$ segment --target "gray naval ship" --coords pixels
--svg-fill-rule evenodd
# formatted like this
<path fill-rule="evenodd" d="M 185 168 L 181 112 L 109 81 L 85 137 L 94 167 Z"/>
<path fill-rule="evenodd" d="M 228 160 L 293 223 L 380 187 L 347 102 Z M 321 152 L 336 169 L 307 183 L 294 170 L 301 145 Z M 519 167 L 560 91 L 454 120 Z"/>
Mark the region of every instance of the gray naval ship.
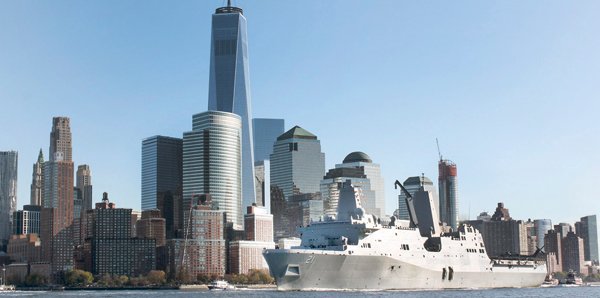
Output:
<path fill-rule="evenodd" d="M 475 228 L 464 224 L 456 231 L 452 231 L 440 225 L 431 194 L 422 189 L 416 192 L 414 198 L 396 181 L 406 195 L 410 221 L 398 220 L 393 216 L 387 223 L 368 213 L 361 207 L 360 191 L 348 181 L 343 183 L 338 204 L 338 216 L 300 228 L 301 245 L 290 249 L 267 249 L 262 252 L 275 279 L 279 290 L 385 290 L 519 287 L 536 287 L 542 284 L 546 275 L 546 266 L 544 258 L 538 250 L 533 256 L 521 256 L 515 255 L 498 258 L 488 258 L 481 234 Z"/>

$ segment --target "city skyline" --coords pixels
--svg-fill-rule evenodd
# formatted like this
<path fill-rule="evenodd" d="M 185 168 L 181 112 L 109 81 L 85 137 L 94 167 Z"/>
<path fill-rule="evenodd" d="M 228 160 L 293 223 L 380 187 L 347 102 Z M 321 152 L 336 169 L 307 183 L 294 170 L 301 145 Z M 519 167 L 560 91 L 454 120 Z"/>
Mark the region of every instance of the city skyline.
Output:
<path fill-rule="evenodd" d="M 439 138 L 443 154 L 460 166 L 460 214 L 474 217 L 482 211 L 490 211 L 497 201 L 511 203 L 514 218 L 549 218 L 556 222 L 574 222 L 582 215 L 580 206 L 567 204 L 555 211 L 536 207 L 577 200 L 592 214 L 598 213 L 600 190 L 586 188 L 594 183 L 594 174 L 600 166 L 594 153 L 600 149 L 593 111 L 598 109 L 597 90 L 589 85 L 598 74 L 598 41 L 585 39 L 593 34 L 592 3 L 570 8 L 579 12 L 577 21 L 557 3 L 537 9 L 530 20 L 524 11 L 513 14 L 510 4 L 482 4 L 463 12 L 469 21 L 477 20 L 483 29 L 467 29 L 471 24 L 461 21 L 447 29 L 437 28 L 451 19 L 440 16 L 446 7 L 456 19 L 460 15 L 458 9 L 441 4 L 437 7 L 392 3 L 383 16 L 398 16 L 402 26 L 392 27 L 384 17 L 372 20 L 388 33 L 371 36 L 377 27 L 345 24 L 355 30 L 359 41 L 373 39 L 381 48 L 353 44 L 357 49 L 337 55 L 341 49 L 336 43 L 352 41 L 352 34 L 343 31 L 338 14 L 342 11 L 355 18 L 375 17 L 375 7 L 343 7 L 334 1 L 330 3 L 314 2 L 313 8 L 294 3 L 280 4 L 237 1 L 248 18 L 249 30 L 254 117 L 284 118 L 288 126 L 301 125 L 320 137 L 328 169 L 352 151 L 366 151 L 381 165 L 386 184 L 387 215 L 393 212 L 398 193 L 390 182 L 423 173 L 431 178 L 436 176 L 437 154 L 434 139 Z M 47 123 L 51 117 L 62 115 L 72 118 L 74 159 L 78 164 L 89 164 L 94 171 L 95 203 L 99 193 L 106 191 L 116 195 L 120 206 L 138 210 L 140 205 L 140 140 L 158 134 L 178 137 L 189 128 L 189 115 L 205 111 L 207 99 L 210 15 L 220 3 L 200 3 L 184 2 L 172 6 L 166 19 L 173 21 L 178 12 L 183 17 L 174 27 L 153 25 L 146 31 L 135 26 L 114 37 L 103 35 L 93 17 L 88 23 L 78 18 L 105 13 L 113 6 L 123 9 L 113 16 L 121 25 L 136 9 L 113 3 L 73 4 L 91 10 L 78 13 L 63 6 L 43 12 L 44 2 L 31 12 L 25 12 L 28 4 L 8 3 L 9 9 L 1 9 L 0 18 L 21 24 L 18 18 L 36 14 L 42 16 L 17 35 L 11 26 L 0 31 L 0 38 L 9 40 L 6 54 L 0 54 L 0 63 L 8 65 L 0 71 L 0 100 L 4 106 L 14 106 L 15 111 L 0 121 L 4 127 L 14 128 L 2 135 L 0 150 L 17 150 L 21 160 L 18 189 L 18 209 L 29 202 L 30 165 L 34 163 L 41 147 L 48 160 Z M 58 33 L 74 21 L 67 18 L 45 29 L 60 40 L 34 50 L 44 24 L 64 14 L 75 17 L 83 25 L 72 38 Z M 159 54 L 162 62 L 143 68 L 138 60 L 121 66 L 117 64 L 148 44 L 149 36 L 173 43 L 173 48 L 152 48 L 139 57 L 146 59 Z M 463 32 L 441 39 L 448 56 L 433 51 L 415 35 L 429 33 L 426 39 L 440 38 L 454 29 Z M 294 10 L 315 23 L 304 27 L 296 17 L 290 21 L 273 13 L 280 5 Z M 160 5 L 152 2 L 130 21 L 140 26 L 155 17 Z M 89 40 L 88 30 L 97 34 L 108 52 L 100 54 L 79 43 Z M 312 36 L 319 44 L 318 49 L 286 50 L 297 43 L 313 41 L 303 34 Z M 426 20 L 417 20 L 408 14 L 426 8 L 433 10 Z M 54 78 L 47 77 L 55 63 L 49 57 L 66 63 Z M 487 48 L 512 38 L 516 41 L 500 51 Z M 157 89 L 150 86 L 172 74 L 178 74 Z M 169 36 L 178 26 L 189 26 L 181 36 Z M 368 104 L 361 109 L 343 103 L 361 100 Z M 182 35 L 196 32 L 193 42 L 183 43 Z M 407 147 L 398 131 L 406 133 L 413 142 Z M 384 37 L 398 29 L 401 38 L 391 40 Z M 517 24 L 504 28 L 502 21 L 513 17 Z M 422 90 L 429 85 L 441 88 L 439 93 Z M 74 56 L 63 45 L 76 44 Z M 89 60 L 96 57 L 108 66 L 102 67 Z M 324 72 L 315 79 L 304 79 L 316 71 Z M 40 85 L 34 69 L 48 81 Z M 425 22 L 435 20 L 440 24 L 422 28 Z M 22 68 L 18 67 L 29 55 L 34 58 Z M 317 27 L 328 25 L 331 30 L 318 33 Z M 279 33 L 290 30 L 297 40 Z M 537 38 L 518 32 L 520 26 Z M 588 56 L 593 59 L 584 63 L 577 56 Z M 520 4 L 525 12 L 535 5 Z M 272 50 L 264 44 L 268 39 L 274 43 Z M 339 133 L 345 127 L 356 135 Z M 178 53 L 183 53 L 182 60 L 173 60 Z M 415 135 L 405 132 L 406 127 L 415 131 Z M 562 61 L 549 61 L 557 55 Z M 57 78 L 74 81 L 66 84 Z M 26 53 L 14 52 L 25 47 Z M 518 67 L 501 66 L 504 62 Z M 312 108 L 320 105 L 325 112 Z M 392 64 L 381 68 L 380 62 Z M 194 13 L 183 13 L 191 7 Z M 33 115 L 23 118 L 26 111 Z M 418 59 L 410 55 L 424 55 Z"/>

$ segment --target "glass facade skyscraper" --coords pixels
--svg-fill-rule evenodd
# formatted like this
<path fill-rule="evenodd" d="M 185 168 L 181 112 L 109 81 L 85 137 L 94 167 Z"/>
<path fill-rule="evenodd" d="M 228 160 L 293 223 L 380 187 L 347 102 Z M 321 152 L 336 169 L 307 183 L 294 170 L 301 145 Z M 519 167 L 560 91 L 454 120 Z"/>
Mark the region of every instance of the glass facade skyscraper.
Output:
<path fill-rule="evenodd" d="M 536 246 L 539 248 L 543 248 L 545 244 L 545 235 L 548 231 L 553 229 L 553 227 L 551 219 L 538 219 L 534 220 L 534 227 L 536 235 L 537 241 Z"/>
<path fill-rule="evenodd" d="M 458 228 L 459 216 L 459 210 L 457 187 L 457 168 L 455 164 L 448 160 L 440 160 L 438 165 L 439 167 L 439 177 L 438 181 L 439 193 L 439 200 L 440 220 L 455 230 Z"/>
<path fill-rule="evenodd" d="M 581 217 L 580 221 L 575 224 L 577 236 L 583 238 L 584 242 L 584 257 L 586 261 L 598 261 L 598 241 L 597 226 L 596 215 Z"/>
<path fill-rule="evenodd" d="M 321 150 L 320 142 L 315 135 L 298 126 L 296 126 L 278 137 L 274 147 L 273 153 L 270 156 L 271 185 L 281 190 L 286 201 L 294 194 L 314 193 L 320 191 L 320 182 L 325 172 L 325 155 Z"/>
<path fill-rule="evenodd" d="M 424 176 L 415 176 L 407 178 L 404 182 L 403 185 L 410 194 L 415 198 L 415 193 L 423 186 L 424 191 L 428 191 L 432 196 L 434 200 L 436 206 L 436 210 L 439 210 L 439 202 L 436 189 L 432 181 L 428 178 Z M 402 191 L 398 197 L 399 215 L 399 219 L 406 220 L 410 220 L 410 217 L 406 203 L 407 196 Z"/>
<path fill-rule="evenodd" d="M 284 133 L 284 127 L 285 123 L 284 119 L 255 118 L 253 121 L 254 145 L 254 159 L 255 163 L 261 161 L 269 159 L 273 151 L 273 147 L 278 136 Z"/>
<path fill-rule="evenodd" d="M 241 159 L 242 120 L 237 114 L 215 111 L 207 111 L 193 116 L 193 127 L 192 131 L 184 133 L 183 140 L 183 202 L 184 228 L 188 223 L 189 211 L 195 195 L 210 194 L 214 203 L 219 209 L 227 213 L 227 221 L 232 222 L 235 229 L 242 229 L 243 225 Z"/>
<path fill-rule="evenodd" d="M 142 163 L 141 167 L 142 177 L 141 192 L 142 196 L 141 205 L 142 210 L 159 209 L 157 202 L 161 200 L 161 196 L 171 195 L 176 196 L 181 193 L 182 185 L 182 169 L 183 139 L 157 135 L 147 138 L 142 141 Z"/>
<path fill-rule="evenodd" d="M 242 177 L 242 190 L 243 206 L 249 206 L 256 201 L 255 189 L 253 133 L 251 122 L 251 103 L 246 19 L 241 8 L 228 6 L 218 8 L 212 18 L 211 56 L 210 65 L 208 110 L 213 111 L 221 111 L 240 115 L 242 136 L 241 147 Z"/>
<path fill-rule="evenodd" d="M 0 154 L 0 250 L 5 249 L 6 246 L 11 233 L 12 219 L 13 214 L 16 210 L 17 201 L 18 159 L 18 153 L 15 151 L 2 151 Z"/>

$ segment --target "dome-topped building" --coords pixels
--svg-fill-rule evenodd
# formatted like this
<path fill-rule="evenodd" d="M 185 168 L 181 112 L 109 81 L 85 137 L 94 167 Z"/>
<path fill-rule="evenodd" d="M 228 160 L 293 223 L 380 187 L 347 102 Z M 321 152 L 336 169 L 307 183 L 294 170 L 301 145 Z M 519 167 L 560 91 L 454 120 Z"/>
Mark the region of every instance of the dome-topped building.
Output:
<path fill-rule="evenodd" d="M 367 213 L 380 217 L 385 216 L 385 204 L 384 183 L 379 165 L 374 163 L 368 154 L 359 151 L 355 151 L 347 155 L 341 164 L 336 164 L 335 168 L 328 171 L 321 182 L 321 194 L 323 199 L 325 212 L 326 216 L 337 216 L 337 209 L 341 185 L 349 179 L 354 187 L 358 187 L 361 194 L 362 205 Z"/>
<path fill-rule="evenodd" d="M 371 159 L 366 153 L 358 151 L 356 151 L 349 154 L 344 158 L 343 163 L 347 163 L 360 162 L 372 163 Z"/>

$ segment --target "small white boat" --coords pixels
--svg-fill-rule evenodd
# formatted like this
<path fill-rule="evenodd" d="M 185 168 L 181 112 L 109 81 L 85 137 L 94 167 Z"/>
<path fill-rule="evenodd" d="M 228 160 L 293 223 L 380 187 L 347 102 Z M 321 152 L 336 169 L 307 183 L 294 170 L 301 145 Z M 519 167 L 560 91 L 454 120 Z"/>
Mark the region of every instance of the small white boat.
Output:
<path fill-rule="evenodd" d="M 13 285 L 0 285 L 0 292 L 9 291 L 15 291 L 15 286 Z"/>
<path fill-rule="evenodd" d="M 223 280 L 215 280 L 208 285 L 208 288 L 211 290 L 229 290 L 234 289 L 234 286 L 230 285 L 227 281 Z"/>

